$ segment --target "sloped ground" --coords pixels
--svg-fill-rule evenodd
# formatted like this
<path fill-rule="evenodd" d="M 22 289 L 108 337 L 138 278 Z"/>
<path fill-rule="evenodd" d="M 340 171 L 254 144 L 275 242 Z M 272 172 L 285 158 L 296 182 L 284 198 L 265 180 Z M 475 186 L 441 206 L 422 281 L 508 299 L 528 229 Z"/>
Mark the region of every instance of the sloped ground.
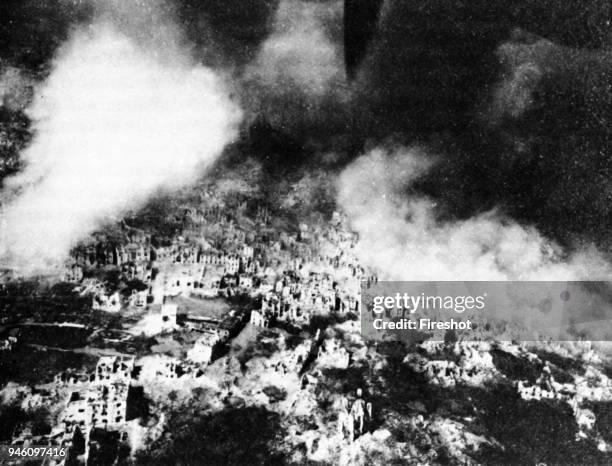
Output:
<path fill-rule="evenodd" d="M 543 344 L 527 357 L 513 355 L 499 348 L 491 350 L 496 372 L 486 383 L 448 387 L 432 384 L 424 373 L 415 372 L 405 361 L 407 354 L 418 351 L 392 342 L 365 348 L 358 335 L 348 333 L 346 323 L 328 329 L 324 337 L 344 335 L 343 345 L 351 349 L 354 358 L 348 368 L 323 367 L 316 358 L 302 371 L 313 379 L 306 386 L 296 372 L 279 373 L 272 368 L 277 360 L 286 360 L 299 345 L 300 337 L 281 336 L 273 330 L 257 331 L 248 326 L 227 355 L 214 363 L 205 373 L 218 389 L 210 387 L 203 391 L 187 387 L 182 400 L 169 407 L 170 418 L 163 437 L 138 456 L 139 464 L 459 464 L 467 462 L 487 464 L 609 464 L 612 459 L 609 445 L 602 446 L 601 440 L 610 442 L 612 401 L 583 402 L 595 413 L 597 424 L 582 437 L 572 409 L 566 401 L 545 399 L 528 401 L 521 398 L 516 389 L 517 380 L 537 381 L 546 360 L 550 362 L 556 380 L 569 383 L 586 371 L 583 361 L 559 355 L 552 346 L 548 352 Z M 373 419 L 366 423 L 366 431 L 352 442 L 338 434 L 337 421 L 341 397 L 353 402 L 357 388 L 363 388 L 365 400 L 373 402 Z M 454 358 L 448 348 L 435 358 Z M 172 389 L 181 391 L 176 383 Z"/>

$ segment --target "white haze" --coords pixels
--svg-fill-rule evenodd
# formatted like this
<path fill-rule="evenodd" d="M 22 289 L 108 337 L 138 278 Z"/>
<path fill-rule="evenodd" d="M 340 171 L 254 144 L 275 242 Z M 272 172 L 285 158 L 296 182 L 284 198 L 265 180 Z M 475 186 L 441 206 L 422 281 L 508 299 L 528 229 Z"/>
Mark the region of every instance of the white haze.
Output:
<path fill-rule="evenodd" d="M 17 68 L 8 66 L 3 68 L 0 62 L 0 106 L 4 106 L 12 110 L 20 110 L 27 105 L 31 86 L 33 85 L 33 80 L 25 73 L 21 70 Z"/>
<path fill-rule="evenodd" d="M 300 0 L 281 0 L 275 15 L 273 30 L 269 37 L 264 41 L 254 61 L 247 69 L 247 78 L 258 80 L 263 86 L 275 88 L 276 92 L 280 89 L 295 89 L 312 96 L 320 96 L 329 91 L 332 85 L 338 86 L 343 78 L 342 59 L 336 46 L 325 31 L 324 22 L 336 16 L 341 9 L 341 3 L 337 1 L 325 2 L 311 2 Z"/>
<path fill-rule="evenodd" d="M 418 149 L 402 149 L 391 152 L 377 149 L 359 158 L 343 171 L 338 181 L 338 201 L 349 217 L 351 227 L 360 235 L 357 252 L 363 263 L 377 271 L 382 280 L 481 280 L 485 281 L 506 280 L 558 280 L 607 279 L 610 275 L 610 266 L 595 250 L 587 250 L 565 257 L 557 246 L 546 239 L 534 228 L 522 226 L 507 220 L 492 212 L 462 221 L 443 223 L 436 220 L 434 214 L 435 204 L 427 198 L 406 195 L 412 181 L 426 170 L 433 162 Z"/>
<path fill-rule="evenodd" d="M 5 264 L 30 268 L 46 266 L 62 261 L 77 242 L 105 222 L 143 204 L 152 193 L 161 188 L 171 189 L 193 182 L 236 135 L 241 112 L 230 99 L 221 79 L 215 72 L 180 55 L 178 44 L 168 42 L 173 35 L 167 34 L 154 46 L 125 33 L 109 20 L 99 20 L 93 25 L 75 32 L 58 53 L 51 74 L 38 90 L 27 112 L 33 122 L 34 140 L 21 155 L 26 167 L 21 173 L 6 182 L 4 196 L 11 199 L 3 210 L 4 229 L 0 244 L 0 259 Z"/>
<path fill-rule="evenodd" d="M 609 280 L 611 269 L 599 252 L 594 249 L 567 255 L 532 227 L 526 227 L 505 219 L 493 212 L 457 222 L 440 222 L 435 217 L 435 204 L 429 199 L 409 194 L 410 184 L 434 162 L 417 149 L 389 152 L 377 149 L 359 158 L 343 171 L 338 180 L 338 202 L 347 213 L 351 228 L 360 235 L 355 252 L 362 263 L 378 274 L 380 280 L 403 281 L 543 281 Z M 488 310 L 488 318 L 514 321 L 528 329 L 548 329 L 554 333 L 568 324 L 563 306 L 550 313 L 538 312 L 538 299 L 524 299 Z M 576 309 L 571 318 L 584 323 L 580 328 L 596 340 L 610 340 L 609 326 L 599 322 L 609 309 Z"/>

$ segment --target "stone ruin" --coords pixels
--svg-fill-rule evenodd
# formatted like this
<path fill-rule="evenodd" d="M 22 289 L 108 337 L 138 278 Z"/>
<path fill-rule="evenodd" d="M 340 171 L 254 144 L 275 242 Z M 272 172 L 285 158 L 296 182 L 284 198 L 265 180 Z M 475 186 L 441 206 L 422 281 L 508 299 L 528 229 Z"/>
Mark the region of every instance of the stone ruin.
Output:
<path fill-rule="evenodd" d="M 341 397 L 340 406 L 338 413 L 338 432 L 342 438 L 347 438 L 351 443 L 358 436 L 362 435 L 366 430 L 368 426 L 373 420 L 373 410 L 371 402 L 367 402 L 363 399 L 362 388 L 356 390 L 356 398 L 349 410 L 349 403 L 347 397 Z"/>
<path fill-rule="evenodd" d="M 251 313 L 250 320 L 250 324 L 254 325 L 254 326 L 266 328 L 269 327 L 270 320 L 265 314 L 265 313 L 257 311 L 258 310 L 252 310 Z"/>
<path fill-rule="evenodd" d="M 110 383 L 115 382 L 129 383 L 134 366 L 134 357 L 118 356 L 103 356 L 98 361 L 95 372 L 94 382 Z"/>
<path fill-rule="evenodd" d="M 166 329 L 172 329 L 177 326 L 177 321 L 178 307 L 176 304 L 168 303 L 164 303 L 161 308 L 161 313 L 162 327 Z"/>
<path fill-rule="evenodd" d="M 348 368 L 350 360 L 350 353 L 342 345 L 342 341 L 335 338 L 325 340 L 318 350 L 317 360 L 317 364 L 324 367 L 328 367 L 344 369 Z"/>
<path fill-rule="evenodd" d="M 217 344 L 221 343 L 223 339 L 223 334 L 217 329 L 206 332 L 195 342 L 193 348 L 188 351 L 187 356 L 188 359 L 196 363 L 207 364 L 211 362 L 213 351 Z"/>

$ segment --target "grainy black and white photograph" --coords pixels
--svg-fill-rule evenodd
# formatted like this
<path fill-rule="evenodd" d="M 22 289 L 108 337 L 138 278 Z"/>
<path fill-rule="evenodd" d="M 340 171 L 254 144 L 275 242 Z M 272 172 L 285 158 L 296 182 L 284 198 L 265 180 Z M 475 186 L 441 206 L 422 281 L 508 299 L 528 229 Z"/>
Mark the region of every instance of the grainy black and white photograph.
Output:
<path fill-rule="evenodd" d="M 65 466 L 120 465 L 340 465 L 608 465 L 612 463 L 612 9 L 610 0 L 0 0 L 0 464 Z"/>

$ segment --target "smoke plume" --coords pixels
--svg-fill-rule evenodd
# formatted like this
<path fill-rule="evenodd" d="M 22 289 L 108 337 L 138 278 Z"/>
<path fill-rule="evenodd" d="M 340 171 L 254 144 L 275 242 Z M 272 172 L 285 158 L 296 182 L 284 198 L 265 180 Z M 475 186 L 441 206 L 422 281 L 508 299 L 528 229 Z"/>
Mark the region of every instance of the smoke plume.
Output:
<path fill-rule="evenodd" d="M 23 71 L 14 67 L 9 66 L 0 72 L 0 107 L 5 107 L 12 111 L 18 111 L 27 105 L 28 100 L 30 96 L 30 90 L 33 85 L 33 81 L 31 77 L 25 75 Z"/>
<path fill-rule="evenodd" d="M 350 97 L 345 80 L 340 39 L 341 33 L 342 1 L 330 0 L 313 2 L 306 0 L 281 0 L 273 16 L 271 33 L 261 44 L 254 59 L 242 71 L 243 97 L 245 107 L 250 109 L 256 120 L 254 138 L 268 139 L 272 131 L 283 140 L 281 144 L 290 147 L 283 158 L 284 163 L 290 162 L 291 157 L 303 160 L 313 159 L 313 154 L 318 154 L 336 146 L 335 138 L 346 133 L 346 124 Z"/>
<path fill-rule="evenodd" d="M 519 222 L 531 224 L 544 234 L 569 247 L 578 244 L 594 243 L 604 250 L 610 247 L 609 233 L 611 224 L 610 158 L 606 156 L 610 148 L 612 95 L 609 84 L 612 74 L 610 3 L 597 0 L 581 0 L 577 2 L 521 0 L 509 3 L 497 0 L 475 1 L 460 5 L 450 0 L 397 1 L 385 2 L 378 29 L 357 76 L 359 103 L 355 117 L 365 140 L 383 145 L 388 138 L 410 146 L 414 141 L 434 145 L 440 160 L 415 186 L 423 195 L 436 201 L 436 210 L 450 220 L 464 220 L 495 208 Z"/>
<path fill-rule="evenodd" d="M 273 31 L 263 43 L 255 60 L 246 71 L 265 86 L 284 89 L 292 88 L 313 96 L 320 96 L 328 92 L 332 84 L 337 85 L 343 77 L 342 62 L 336 46 L 326 32 L 324 26 L 325 19 L 334 16 L 339 10 L 340 3 L 311 3 L 295 0 L 283 0 L 279 5 L 275 16 Z"/>
<path fill-rule="evenodd" d="M 38 89 L 26 113 L 33 122 L 34 140 L 21 155 L 26 169 L 5 182 L 4 235 L 0 252 L 3 262 L 30 268 L 44 266 L 63 259 L 78 240 L 107 221 L 143 204 L 152 193 L 160 189 L 172 189 L 192 182 L 220 155 L 225 145 L 236 136 L 242 112 L 230 99 L 220 76 L 212 70 L 193 62 L 187 53 L 181 51 L 179 37 L 170 23 L 138 21 L 128 14 L 139 6 L 130 1 L 131 8 L 116 9 L 117 2 L 98 2 L 101 6 L 99 20 L 89 27 L 78 29 L 56 54 L 50 75 Z"/>
<path fill-rule="evenodd" d="M 544 237 L 532 226 L 523 226 L 493 211 L 459 221 L 443 221 L 436 217 L 436 201 L 418 194 L 411 186 L 418 178 L 432 169 L 436 162 L 432 156 L 420 148 L 389 151 L 376 149 L 357 159 L 342 172 L 338 181 L 338 201 L 348 215 L 350 226 L 360 235 L 355 251 L 362 264 L 375 271 L 381 280 L 402 281 L 558 281 L 608 280 L 612 268 L 595 247 L 568 252 Z M 521 328 L 536 340 L 543 337 L 531 332 L 537 330 L 550 337 L 564 339 L 577 337 L 575 332 L 579 327 L 582 337 L 608 342 L 610 335 L 610 294 L 608 288 L 595 285 L 585 287 L 583 305 L 564 306 L 546 307 L 538 293 L 532 297 L 507 295 L 508 300 L 499 302 L 487 309 L 486 318 L 499 322 L 513 322 L 518 325 L 511 328 L 505 337 L 516 338 Z M 508 329 L 500 326 L 501 333 Z"/>
<path fill-rule="evenodd" d="M 610 276 L 610 268 L 594 249 L 565 254 L 559 246 L 541 236 L 535 228 L 522 226 L 492 211 L 463 221 L 451 222 L 439 221 L 435 215 L 435 201 L 411 192 L 411 184 L 430 169 L 436 163 L 421 149 L 399 149 L 392 152 L 377 149 L 357 159 L 343 171 L 338 180 L 338 202 L 348 215 L 352 228 L 361 236 L 356 252 L 365 265 L 373 268 L 383 280 L 563 280 L 604 279 Z"/>

